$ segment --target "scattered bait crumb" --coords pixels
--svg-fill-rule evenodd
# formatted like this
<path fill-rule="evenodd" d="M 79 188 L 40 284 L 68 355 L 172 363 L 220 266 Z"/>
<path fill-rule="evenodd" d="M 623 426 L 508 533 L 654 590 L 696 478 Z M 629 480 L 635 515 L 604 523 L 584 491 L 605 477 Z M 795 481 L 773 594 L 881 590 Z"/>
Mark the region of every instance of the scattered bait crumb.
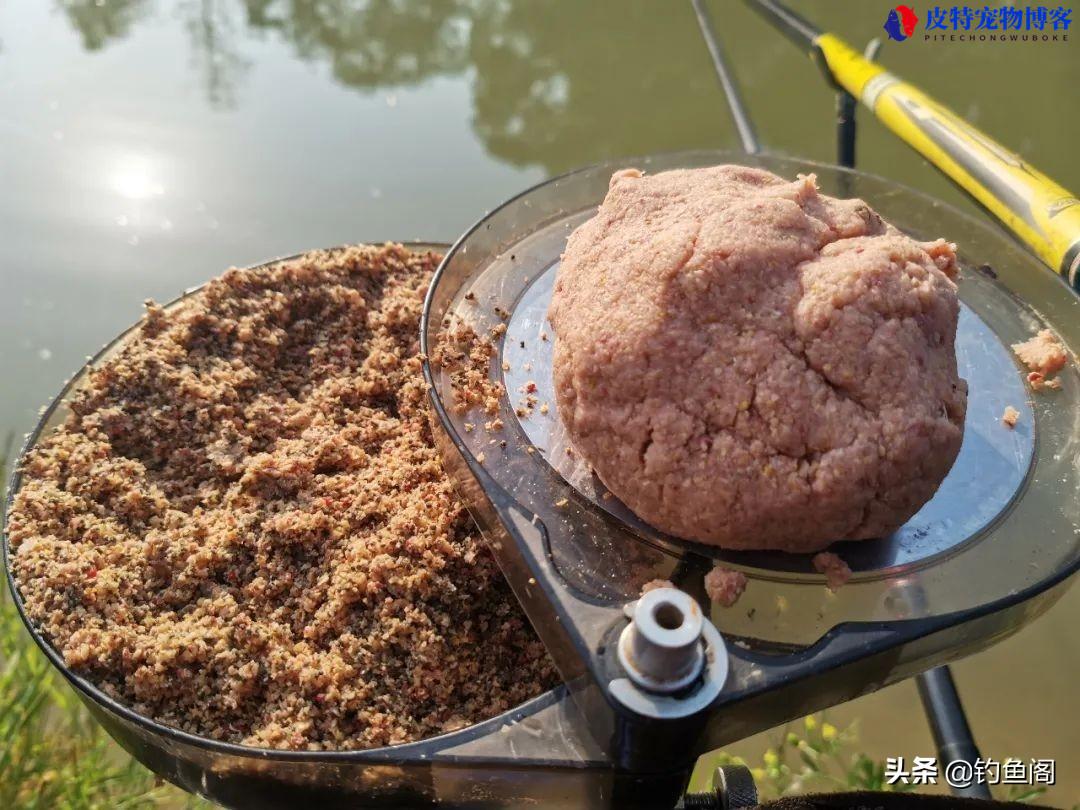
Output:
<path fill-rule="evenodd" d="M 704 585 L 707 594 L 712 601 L 726 608 L 732 607 L 737 601 L 747 586 L 747 577 L 741 572 L 726 568 L 722 566 L 716 566 L 704 577 Z"/>
<path fill-rule="evenodd" d="M 549 335 L 545 332 L 541 332 L 541 340 L 545 342 L 549 340 Z"/>
<path fill-rule="evenodd" d="M 665 579 L 654 579 L 642 585 L 641 594 L 643 596 L 651 591 L 662 588 L 674 588 L 673 583 Z"/>
<path fill-rule="evenodd" d="M 515 410 L 515 414 L 521 418 L 529 417 L 538 404 L 538 399 L 533 392 L 537 390 L 535 382 L 530 381 L 520 387 L 519 391 L 527 396 L 520 400 Z"/>
<path fill-rule="evenodd" d="M 1032 371 L 1037 372 L 1045 377 L 1049 377 L 1062 369 L 1067 364 L 1068 356 L 1058 339 L 1050 329 L 1044 329 L 1027 341 L 1013 344 L 1012 348 L 1018 358 Z"/>
<path fill-rule="evenodd" d="M 567 498 L 562 498 L 554 503 L 555 506 L 559 508 L 565 508 L 569 502 Z"/>
<path fill-rule="evenodd" d="M 1048 379 L 1041 373 L 1032 371 L 1028 374 L 1027 379 L 1033 390 L 1037 392 L 1045 390 L 1059 390 L 1061 387 L 1061 382 L 1059 378 L 1055 377 Z"/>
<path fill-rule="evenodd" d="M 544 415 L 549 414 L 549 407 L 547 403 L 542 403 L 539 408 L 539 412 Z"/>
<path fill-rule="evenodd" d="M 1011 406 L 1007 406 L 1004 411 L 1001 420 L 1005 425 L 1011 429 L 1015 427 L 1019 419 L 1020 415 L 1018 410 Z"/>
<path fill-rule="evenodd" d="M 491 338 L 478 336 L 471 326 L 461 324 L 445 324 L 431 358 L 431 364 L 449 374 L 454 408 L 458 413 L 466 413 L 475 408 L 479 408 L 491 417 L 497 414 L 504 389 L 501 383 L 490 379 L 489 371 L 492 358 L 496 355 L 496 348 L 492 340 L 500 335 L 499 328 L 505 331 L 505 324 L 500 324 L 491 330 Z"/>
<path fill-rule="evenodd" d="M 815 570 L 825 575 L 828 589 L 835 593 L 850 580 L 852 573 L 850 568 L 844 560 L 834 553 L 830 552 L 820 552 L 813 557 L 812 564 Z"/>
<path fill-rule="evenodd" d="M 474 292 L 470 291 L 464 295 L 464 299 L 469 302 L 475 302 L 476 296 Z"/>
<path fill-rule="evenodd" d="M 232 743 L 293 750 L 351 750 L 409 742 L 482 721 L 537 695 L 559 678 L 445 474 L 430 432 L 417 335 L 423 296 L 440 257 L 390 245 L 317 252 L 255 270 L 230 270 L 169 312 L 151 302 L 140 328 L 118 353 L 95 369 L 72 402 L 68 420 L 27 455 L 8 523 L 13 573 L 30 617 L 71 669 L 138 712 L 184 731 Z M 487 348 L 479 349 L 475 363 L 488 363 Z"/>
<path fill-rule="evenodd" d="M 486 459 L 486 455 L 484 452 L 480 452 L 477 456 L 477 462 L 482 465 L 484 464 Z"/>

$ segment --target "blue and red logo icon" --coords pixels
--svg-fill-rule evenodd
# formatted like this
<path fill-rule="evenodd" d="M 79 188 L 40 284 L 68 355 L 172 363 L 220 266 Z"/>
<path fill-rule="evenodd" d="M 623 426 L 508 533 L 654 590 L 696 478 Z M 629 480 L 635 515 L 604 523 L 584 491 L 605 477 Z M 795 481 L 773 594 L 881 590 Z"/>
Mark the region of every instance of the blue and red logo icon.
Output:
<path fill-rule="evenodd" d="M 884 28 L 890 39 L 901 42 L 913 35 L 919 18 L 911 7 L 904 5 L 899 5 L 890 11 L 885 23 Z"/>

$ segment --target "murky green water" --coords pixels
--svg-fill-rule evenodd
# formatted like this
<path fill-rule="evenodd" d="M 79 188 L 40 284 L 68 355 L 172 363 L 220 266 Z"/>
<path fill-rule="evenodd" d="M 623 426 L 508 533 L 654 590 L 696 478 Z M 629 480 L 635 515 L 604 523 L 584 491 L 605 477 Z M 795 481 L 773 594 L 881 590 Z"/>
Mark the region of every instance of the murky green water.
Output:
<path fill-rule="evenodd" d="M 176 0 L 6 0 L 0 7 L 0 305 L 5 339 L 0 354 L 0 431 L 28 431 L 38 410 L 88 354 L 138 316 L 143 298 L 166 299 L 234 264 L 346 241 L 420 238 L 449 241 L 494 204 L 550 174 L 602 158 L 692 147 L 733 147 L 735 138 L 688 3 L 458 0 Z M 1080 126 L 1080 43 L 1036 44 L 930 43 L 917 39 L 885 45 L 882 60 L 1015 149 L 1067 187 L 1080 191 L 1074 136 Z M 1080 797 L 1077 687 L 1080 649 L 1073 630 L 1080 598 L 1074 595 L 1021 636 L 957 667 L 978 737 L 990 755 L 1058 758 L 1058 804 Z M 829 90 L 805 57 L 735 0 L 716 0 L 711 4 L 765 142 L 775 150 L 825 161 L 833 158 L 833 101 Z M 873 755 L 932 753 L 913 689 L 906 684 L 836 712 L 862 716 L 866 745 Z M 919 158 L 864 115 L 858 156 L 861 166 L 975 210 Z M 803 13 L 860 45 L 878 33 L 892 2 L 797 2 Z"/>

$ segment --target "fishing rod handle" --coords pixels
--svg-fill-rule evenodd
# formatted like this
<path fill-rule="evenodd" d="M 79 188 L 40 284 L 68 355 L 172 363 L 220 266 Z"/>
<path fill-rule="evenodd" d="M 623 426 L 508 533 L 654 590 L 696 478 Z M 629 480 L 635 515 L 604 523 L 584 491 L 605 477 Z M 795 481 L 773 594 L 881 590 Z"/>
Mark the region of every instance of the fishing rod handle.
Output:
<path fill-rule="evenodd" d="M 830 33 L 820 33 L 812 42 L 833 80 L 869 108 L 887 127 L 937 167 L 1001 221 L 1049 267 L 1064 277 L 1074 289 L 1080 291 L 1080 201 L 1071 193 L 914 86 L 904 82 Z"/>

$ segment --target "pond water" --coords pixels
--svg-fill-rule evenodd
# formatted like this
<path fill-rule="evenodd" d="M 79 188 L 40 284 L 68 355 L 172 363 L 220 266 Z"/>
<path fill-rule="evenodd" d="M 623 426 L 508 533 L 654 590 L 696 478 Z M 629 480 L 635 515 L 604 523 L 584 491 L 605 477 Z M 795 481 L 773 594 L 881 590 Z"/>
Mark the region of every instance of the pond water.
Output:
<path fill-rule="evenodd" d="M 688 3 L 465 0 L 5 0 L 0 7 L 0 313 L 5 332 L 0 357 L 0 436 L 27 432 L 40 408 L 87 356 L 139 315 L 144 298 L 164 300 L 232 265 L 349 241 L 400 239 L 450 240 L 501 200 L 552 174 L 599 159 L 695 147 L 735 147 L 737 142 Z M 1074 137 L 1079 127 L 1077 43 L 934 43 L 917 38 L 885 45 L 881 59 L 1074 190 L 1080 189 Z M 1080 715 L 1075 679 L 1080 653 L 1070 623 L 1080 602 L 1075 595 L 1013 641 L 960 665 L 957 673 L 983 748 L 996 756 L 1058 757 L 1058 803 L 1080 794 L 1080 774 L 1066 766 L 1080 750 L 1076 725 L 1051 720 Z M 833 95 L 806 57 L 737 1 L 721 0 L 711 5 L 764 142 L 775 151 L 829 162 L 835 152 Z M 863 716 L 865 745 L 874 755 L 932 753 L 912 688 L 904 685 L 837 712 Z M 938 174 L 866 115 L 861 115 L 859 166 L 976 210 Z M 821 2 L 795 3 L 805 15 L 860 46 L 881 31 L 892 2 Z"/>

